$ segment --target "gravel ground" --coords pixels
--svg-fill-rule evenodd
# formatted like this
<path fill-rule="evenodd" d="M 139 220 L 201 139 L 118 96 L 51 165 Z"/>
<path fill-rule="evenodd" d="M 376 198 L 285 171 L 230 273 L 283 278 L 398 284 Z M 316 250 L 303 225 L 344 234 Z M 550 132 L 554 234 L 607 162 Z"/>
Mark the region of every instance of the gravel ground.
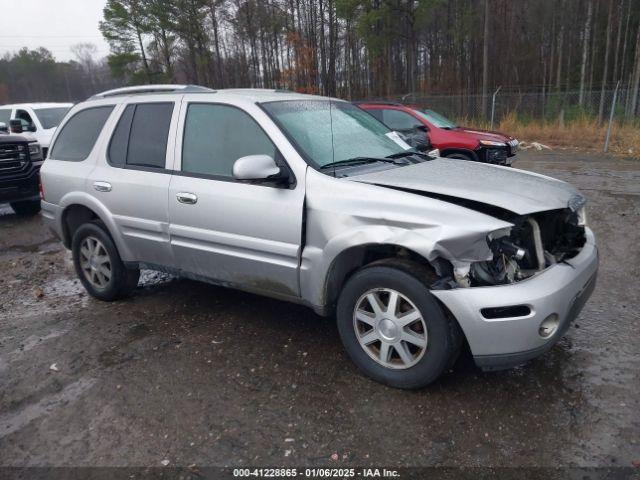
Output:
<path fill-rule="evenodd" d="M 461 466 L 640 466 L 640 280 L 640 162 L 590 154 L 521 152 L 514 166 L 561 178 L 576 184 L 589 199 L 589 222 L 600 241 L 601 265 L 597 289 L 567 336 L 546 355 L 522 367 L 504 372 L 482 373 L 466 357 L 433 386 L 415 393 L 387 388 L 361 376 L 343 352 L 333 320 L 319 317 L 304 307 L 146 271 L 133 298 L 105 304 L 88 297 L 74 275 L 70 254 L 43 228 L 40 218 L 17 218 L 7 206 L 0 207 L 0 466 L 127 466 L 196 465 Z"/>

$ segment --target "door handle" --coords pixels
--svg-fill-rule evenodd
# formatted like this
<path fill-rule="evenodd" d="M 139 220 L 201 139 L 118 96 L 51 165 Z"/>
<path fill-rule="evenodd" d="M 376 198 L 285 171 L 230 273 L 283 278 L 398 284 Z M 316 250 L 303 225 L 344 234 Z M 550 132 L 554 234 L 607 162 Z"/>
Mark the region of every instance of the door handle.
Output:
<path fill-rule="evenodd" d="M 186 192 L 180 192 L 176 194 L 177 201 L 184 204 L 196 204 L 197 202 L 197 197 L 195 194 Z"/>
<path fill-rule="evenodd" d="M 93 184 L 94 189 L 101 192 L 109 192 L 112 190 L 112 186 L 109 182 L 101 181 L 95 181 Z"/>

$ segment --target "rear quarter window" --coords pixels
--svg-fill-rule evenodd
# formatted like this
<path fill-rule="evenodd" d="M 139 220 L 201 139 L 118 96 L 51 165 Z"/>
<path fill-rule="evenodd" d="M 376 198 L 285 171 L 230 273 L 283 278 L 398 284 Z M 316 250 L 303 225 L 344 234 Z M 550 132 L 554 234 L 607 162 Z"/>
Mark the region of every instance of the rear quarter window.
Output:
<path fill-rule="evenodd" d="M 81 161 L 86 159 L 92 150 L 106 122 L 114 107 L 111 105 L 89 108 L 76 113 L 62 128 L 50 152 L 49 157 L 56 160 L 75 161 Z"/>

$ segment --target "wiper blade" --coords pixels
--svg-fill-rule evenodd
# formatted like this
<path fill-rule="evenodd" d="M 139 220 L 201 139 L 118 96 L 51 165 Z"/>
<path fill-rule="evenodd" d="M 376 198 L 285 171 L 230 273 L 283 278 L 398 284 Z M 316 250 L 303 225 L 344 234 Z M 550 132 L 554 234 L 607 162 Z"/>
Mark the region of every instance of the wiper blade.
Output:
<path fill-rule="evenodd" d="M 385 158 L 392 159 L 398 159 L 413 156 L 418 156 L 424 158 L 430 158 L 426 153 L 415 151 L 403 151 L 405 152 L 401 152 L 394 154 L 389 155 Z"/>
<path fill-rule="evenodd" d="M 320 167 L 320 169 L 324 169 L 337 166 L 344 165 L 355 165 L 371 163 L 380 162 L 397 164 L 394 160 L 389 158 L 367 157 L 352 157 L 354 158 L 347 159 L 331 162 Z"/>

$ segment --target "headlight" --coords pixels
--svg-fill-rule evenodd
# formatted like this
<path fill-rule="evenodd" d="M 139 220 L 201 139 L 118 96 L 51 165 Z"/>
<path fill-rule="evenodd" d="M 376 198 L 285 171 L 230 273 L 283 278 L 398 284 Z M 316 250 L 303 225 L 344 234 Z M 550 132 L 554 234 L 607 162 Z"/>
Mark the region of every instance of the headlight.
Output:
<path fill-rule="evenodd" d="M 29 152 L 31 156 L 36 156 L 40 154 L 41 150 L 39 144 L 35 143 L 31 143 L 30 145 L 29 143 Z"/>
<path fill-rule="evenodd" d="M 506 143 L 504 142 L 495 141 L 485 140 L 480 140 L 480 142 L 479 143 L 484 146 L 499 147 L 506 147 Z"/>

